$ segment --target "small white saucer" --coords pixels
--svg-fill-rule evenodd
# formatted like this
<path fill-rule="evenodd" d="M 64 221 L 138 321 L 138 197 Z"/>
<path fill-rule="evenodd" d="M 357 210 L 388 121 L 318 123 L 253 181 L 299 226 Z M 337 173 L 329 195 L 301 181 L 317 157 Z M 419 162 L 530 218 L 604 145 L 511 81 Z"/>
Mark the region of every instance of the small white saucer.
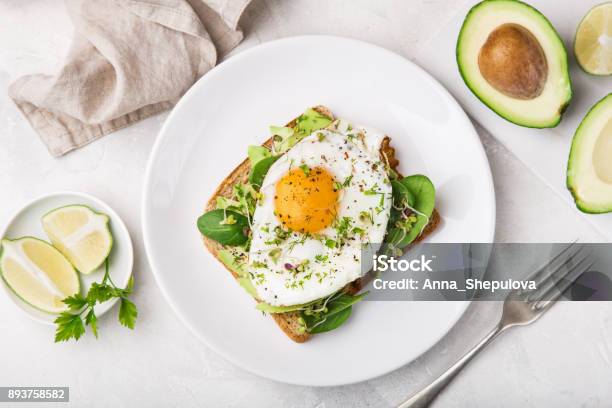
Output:
<path fill-rule="evenodd" d="M 95 211 L 107 214 L 110 218 L 110 227 L 114 242 L 110 257 L 109 271 L 111 278 L 117 287 L 125 287 L 132 273 L 133 265 L 133 247 L 129 233 L 124 223 L 114 210 L 102 201 L 90 195 L 74 192 L 57 192 L 40 197 L 28 203 L 12 217 L 0 232 L 0 238 L 16 239 L 25 236 L 32 236 L 50 242 L 41 225 L 41 219 L 43 215 L 54 209 L 71 204 L 82 204 L 90 207 Z M 43 312 L 22 301 L 6 284 L 1 278 L 1 286 L 15 305 L 36 321 L 52 325 L 57 315 Z M 104 265 L 96 271 L 88 275 L 78 274 L 81 281 L 81 293 L 85 295 L 93 282 L 101 282 L 104 275 Z M 95 313 L 99 317 L 111 308 L 118 299 L 114 298 L 95 307 Z"/>

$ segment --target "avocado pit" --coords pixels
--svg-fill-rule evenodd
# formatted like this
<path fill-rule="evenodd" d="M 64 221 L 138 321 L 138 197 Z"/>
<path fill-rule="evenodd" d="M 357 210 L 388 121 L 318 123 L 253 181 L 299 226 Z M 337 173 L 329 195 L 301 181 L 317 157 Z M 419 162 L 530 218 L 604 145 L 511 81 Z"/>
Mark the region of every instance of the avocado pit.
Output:
<path fill-rule="evenodd" d="M 534 99 L 542 93 L 548 74 L 548 66 L 544 52 L 540 44 L 533 34 L 523 26 L 511 23 L 501 25 L 490 33 L 485 43 L 480 50 L 478 57 L 478 64 L 481 74 L 488 83 L 498 91 L 512 98 L 524 100 Z"/>

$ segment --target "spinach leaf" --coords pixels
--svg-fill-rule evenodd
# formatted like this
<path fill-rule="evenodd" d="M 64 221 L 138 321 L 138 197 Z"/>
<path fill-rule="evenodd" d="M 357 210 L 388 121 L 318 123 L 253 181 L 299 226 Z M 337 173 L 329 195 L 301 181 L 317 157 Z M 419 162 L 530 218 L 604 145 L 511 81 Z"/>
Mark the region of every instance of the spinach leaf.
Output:
<path fill-rule="evenodd" d="M 401 219 L 401 212 L 394 213 L 391 215 L 396 217 L 393 221 L 389 223 L 390 228 L 387 234 L 386 242 L 398 248 L 404 248 L 416 239 L 420 234 L 429 221 L 434 209 L 435 203 L 435 188 L 429 178 L 423 175 L 412 175 L 399 180 L 399 184 L 406 188 L 413 197 L 412 203 L 408 203 L 404 207 L 405 211 L 410 213 L 411 219 L 409 220 Z M 396 184 L 392 184 L 395 190 Z M 402 188 L 398 186 L 398 192 Z"/>
<path fill-rule="evenodd" d="M 309 319 L 303 318 L 306 322 L 308 328 L 307 329 L 311 334 L 315 334 L 327 332 L 335 329 L 339 327 L 346 322 L 352 311 L 352 307 L 348 307 L 335 314 L 330 316 L 325 316 L 322 320 L 314 322 L 312 320 L 309 324 Z"/>
<path fill-rule="evenodd" d="M 391 209 L 390 217 L 389 221 L 389 225 L 394 225 L 396 221 L 400 218 L 402 210 L 407 206 L 413 206 L 415 200 L 414 196 L 407 187 L 398 180 L 391 180 L 393 201 L 393 205 Z"/>
<path fill-rule="evenodd" d="M 368 291 L 358 295 L 352 295 L 344 293 L 338 297 L 328 302 L 326 315 L 332 315 L 341 311 L 362 300 L 366 295 L 367 297 Z"/>
<path fill-rule="evenodd" d="M 301 315 L 306 325 L 306 329 L 312 333 L 320 333 L 332 330 L 338 327 L 344 323 L 351 313 L 352 305 L 360 301 L 369 293 L 367 292 L 355 296 L 344 293 L 332 297 L 326 304 L 324 309 L 320 311 L 323 305 L 319 303 L 308 309 L 302 311 Z"/>
<path fill-rule="evenodd" d="M 401 181 L 395 180 L 391 180 L 392 189 L 392 193 L 394 202 L 397 206 L 401 205 L 402 203 L 406 203 L 410 206 L 414 205 L 415 198 L 406 185 L 404 185 Z"/>
<path fill-rule="evenodd" d="M 272 165 L 280 156 L 272 156 L 263 159 L 257 162 L 252 168 L 249 174 L 249 182 L 254 186 L 258 188 L 262 186 L 264 179 L 268 171 Z"/>
<path fill-rule="evenodd" d="M 249 226 L 248 219 L 243 215 L 233 211 L 220 209 L 216 209 L 208 212 L 199 217 L 197 221 L 197 225 L 199 230 L 203 235 L 224 245 L 234 246 L 244 244 L 248 239 L 247 233 Z"/>

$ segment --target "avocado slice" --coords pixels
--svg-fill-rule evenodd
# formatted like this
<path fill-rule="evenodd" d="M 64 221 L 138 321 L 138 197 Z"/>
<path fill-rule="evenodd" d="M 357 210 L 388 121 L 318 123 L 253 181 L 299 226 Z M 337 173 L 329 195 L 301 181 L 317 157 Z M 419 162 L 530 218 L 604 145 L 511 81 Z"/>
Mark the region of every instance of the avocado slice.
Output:
<path fill-rule="evenodd" d="M 601 213 L 612 212 L 612 93 L 608 95 L 594 105 L 584 118 L 575 133 L 569 157 L 567 171 L 567 186 L 574 198 L 577 207 L 582 211 L 588 213 Z"/>
<path fill-rule="evenodd" d="M 496 113 L 507 120 L 521 126 L 537 128 L 555 127 L 559 122 L 572 97 L 571 82 L 568 69 L 567 53 L 563 43 L 551 23 L 536 9 L 522 2 L 514 0 L 485 0 L 474 6 L 467 14 L 459 34 L 456 50 L 457 65 L 464 81 L 476 97 Z"/>

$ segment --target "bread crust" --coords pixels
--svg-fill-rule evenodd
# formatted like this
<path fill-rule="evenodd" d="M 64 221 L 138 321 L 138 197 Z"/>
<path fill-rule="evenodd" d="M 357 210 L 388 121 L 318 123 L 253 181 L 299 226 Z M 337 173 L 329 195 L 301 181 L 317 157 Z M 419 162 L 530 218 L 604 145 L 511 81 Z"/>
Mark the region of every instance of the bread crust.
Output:
<path fill-rule="evenodd" d="M 222 197 L 231 198 L 234 185 L 247 182 L 249 173 L 251 168 L 249 160 L 245 159 L 222 181 L 205 206 L 205 212 L 216 208 L 217 197 Z M 299 312 L 288 312 L 286 313 L 272 313 L 271 316 L 277 324 L 289 338 L 298 343 L 302 343 L 308 340 L 312 336 L 308 333 L 300 330 L 301 326 L 299 322 L 300 315 Z M 389 137 L 386 135 L 381 146 L 381 152 L 385 157 L 390 167 L 397 172 L 397 167 L 400 163 L 395 157 L 395 151 L 391 146 Z M 430 220 L 422 234 L 415 241 L 415 243 L 423 240 L 436 229 L 440 222 L 440 217 L 435 209 Z M 203 240 L 206 247 L 211 254 L 224 265 L 219 258 L 219 252 L 224 249 L 224 246 L 215 241 L 203 236 Z M 347 284 L 343 290 L 351 294 L 357 294 L 362 288 L 362 280 L 358 279 L 348 284 Z M 312 109 L 334 120 L 332 112 L 327 108 L 323 106 L 317 106 Z M 263 146 L 271 147 L 274 139 L 270 138 L 263 143 Z M 288 127 L 294 127 L 297 122 L 297 118 L 285 125 Z M 233 271 L 226 267 L 227 270 L 237 279 L 239 276 Z"/>

